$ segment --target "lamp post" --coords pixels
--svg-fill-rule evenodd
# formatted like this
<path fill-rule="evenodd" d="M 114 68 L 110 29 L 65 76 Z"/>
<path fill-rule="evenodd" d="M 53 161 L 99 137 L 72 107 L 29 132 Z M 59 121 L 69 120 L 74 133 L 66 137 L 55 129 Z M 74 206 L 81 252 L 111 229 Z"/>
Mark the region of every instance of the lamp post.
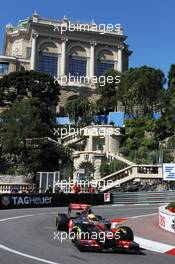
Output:
<path fill-rule="evenodd" d="M 162 143 L 163 142 L 159 141 L 159 164 L 161 164 L 162 166 L 163 162 L 163 148 Z"/>

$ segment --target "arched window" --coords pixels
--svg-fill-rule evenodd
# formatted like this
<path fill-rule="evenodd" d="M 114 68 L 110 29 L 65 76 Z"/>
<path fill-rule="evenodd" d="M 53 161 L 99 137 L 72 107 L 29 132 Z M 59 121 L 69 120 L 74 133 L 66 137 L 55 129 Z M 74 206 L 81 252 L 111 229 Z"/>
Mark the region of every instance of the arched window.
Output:
<path fill-rule="evenodd" d="M 47 43 L 43 45 L 42 45 L 39 52 L 38 69 L 38 71 L 50 74 L 52 76 L 57 76 L 58 59 L 58 55 L 56 46 L 52 43 Z"/>
<path fill-rule="evenodd" d="M 68 74 L 70 74 L 72 76 L 78 77 L 82 76 L 86 76 L 87 61 L 86 52 L 82 47 L 74 47 L 70 50 L 69 54 L 68 69 Z"/>
<path fill-rule="evenodd" d="M 108 50 L 104 50 L 100 52 L 97 57 L 96 64 L 96 75 L 97 77 L 104 74 L 107 71 L 114 68 L 114 57 L 112 52 Z"/>

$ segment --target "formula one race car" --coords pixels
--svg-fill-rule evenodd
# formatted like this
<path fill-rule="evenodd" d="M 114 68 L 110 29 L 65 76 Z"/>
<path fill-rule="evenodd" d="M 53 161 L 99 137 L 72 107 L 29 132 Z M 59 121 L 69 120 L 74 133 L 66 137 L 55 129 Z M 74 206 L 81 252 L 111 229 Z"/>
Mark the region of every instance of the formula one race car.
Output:
<path fill-rule="evenodd" d="M 103 251 L 110 250 L 115 251 L 120 250 L 124 250 L 129 252 L 134 251 L 139 251 L 140 247 L 134 240 L 134 235 L 131 229 L 127 226 L 119 226 L 117 220 L 113 220 L 109 221 L 105 219 L 98 215 L 93 214 L 92 210 L 90 205 L 84 204 L 70 204 L 68 207 L 68 215 L 64 214 L 58 214 L 56 220 L 56 224 L 57 230 L 64 231 L 68 231 L 71 235 L 71 239 L 75 246 L 81 251 L 89 251 L 87 250 L 96 251 Z"/>
<path fill-rule="evenodd" d="M 67 231 L 71 229 L 75 224 L 82 223 L 87 223 L 88 217 L 92 212 L 91 207 L 91 205 L 85 204 L 78 204 L 70 203 L 68 207 L 68 214 L 58 214 L 58 216 L 56 218 L 56 224 L 57 230 L 63 231 Z M 97 215 L 95 215 L 96 220 L 100 221 L 104 221 L 107 226 L 107 223 L 110 227 L 110 223 L 109 221 L 105 221 L 101 216 Z"/>

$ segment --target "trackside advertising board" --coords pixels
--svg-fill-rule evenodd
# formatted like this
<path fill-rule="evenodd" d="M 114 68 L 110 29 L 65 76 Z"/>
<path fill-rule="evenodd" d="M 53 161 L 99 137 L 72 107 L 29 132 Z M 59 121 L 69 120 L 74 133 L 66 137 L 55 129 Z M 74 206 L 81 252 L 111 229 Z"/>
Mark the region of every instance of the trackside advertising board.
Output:
<path fill-rule="evenodd" d="M 103 193 L 96 194 L 86 193 L 75 194 L 71 193 L 62 193 L 58 194 L 52 194 L 48 195 L 40 194 L 36 195 L 20 194 L 0 194 L 0 209 L 21 208 L 42 207 L 55 207 L 68 206 L 68 204 L 73 203 L 82 203 L 96 205 L 101 205 L 105 204 L 112 203 L 111 194 L 107 192 L 107 196 L 105 196 L 105 198 Z"/>
<path fill-rule="evenodd" d="M 55 203 L 54 196 L 50 195 L 51 196 L 41 195 L 13 195 L 11 194 L 7 195 L 5 194 L 0 196 L 0 208 L 6 209 L 11 208 L 21 208 L 40 207 L 50 207 L 55 205 Z"/>
<path fill-rule="evenodd" d="M 104 193 L 104 202 L 110 202 L 111 194 L 109 193 Z"/>
<path fill-rule="evenodd" d="M 166 181 L 175 181 L 175 163 L 164 163 L 163 166 L 163 179 Z"/>

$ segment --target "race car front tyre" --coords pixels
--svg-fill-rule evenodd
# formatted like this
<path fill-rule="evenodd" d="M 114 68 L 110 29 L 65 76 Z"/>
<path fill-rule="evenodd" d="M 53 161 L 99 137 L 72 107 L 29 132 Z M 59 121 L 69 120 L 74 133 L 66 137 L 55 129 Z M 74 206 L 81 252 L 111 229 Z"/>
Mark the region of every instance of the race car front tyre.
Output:
<path fill-rule="evenodd" d="M 116 232 L 117 232 L 117 235 L 119 235 L 119 240 L 121 240 L 134 241 L 134 236 L 133 232 L 131 228 L 127 226 L 122 226 L 118 228 Z"/>
<path fill-rule="evenodd" d="M 57 230 L 64 231 L 66 231 L 68 228 L 68 218 L 66 214 L 58 214 L 57 218 L 56 219 L 56 224 Z"/>
<path fill-rule="evenodd" d="M 85 251 L 85 248 L 84 248 L 79 240 L 76 240 L 75 244 L 76 246 L 79 250 L 81 252 Z"/>

